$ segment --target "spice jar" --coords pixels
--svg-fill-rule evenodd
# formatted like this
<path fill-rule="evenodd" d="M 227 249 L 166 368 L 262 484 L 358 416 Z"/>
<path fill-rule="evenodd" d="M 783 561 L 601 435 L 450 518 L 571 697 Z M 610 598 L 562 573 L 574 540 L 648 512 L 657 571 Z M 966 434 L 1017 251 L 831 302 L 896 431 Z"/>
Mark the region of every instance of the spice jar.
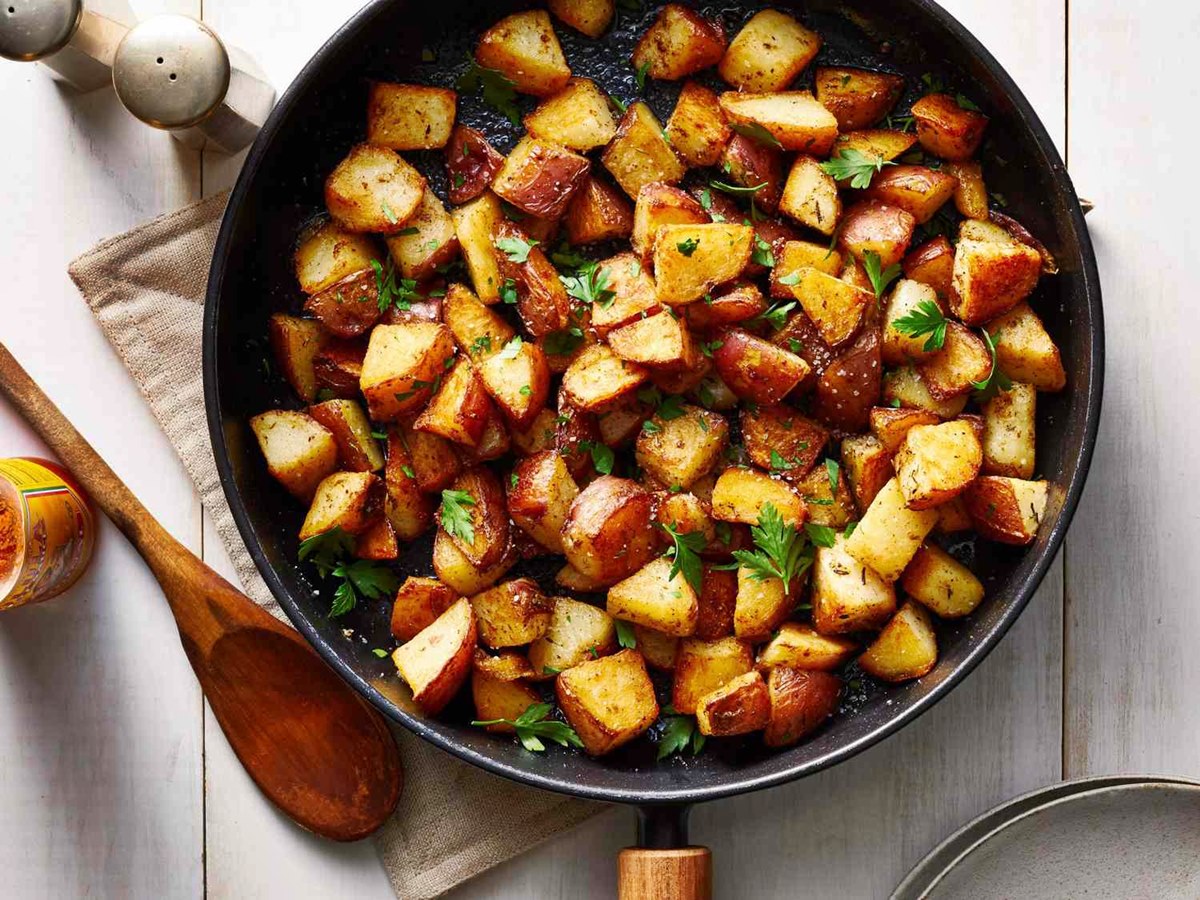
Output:
<path fill-rule="evenodd" d="M 95 515 L 88 498 L 65 470 L 53 462 L 32 457 L 0 460 L 0 610 L 49 599 L 65 591 L 81 576 L 90 561 L 94 547 L 96 528 Z"/>

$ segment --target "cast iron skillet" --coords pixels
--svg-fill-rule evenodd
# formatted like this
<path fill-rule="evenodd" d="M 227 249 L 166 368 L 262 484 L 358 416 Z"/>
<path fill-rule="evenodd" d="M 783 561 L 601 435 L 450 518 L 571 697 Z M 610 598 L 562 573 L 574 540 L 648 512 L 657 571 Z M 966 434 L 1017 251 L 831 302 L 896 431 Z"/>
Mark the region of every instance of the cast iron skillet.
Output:
<path fill-rule="evenodd" d="M 414 714 L 388 660 L 375 657 L 370 650 L 390 646 L 387 603 L 367 603 L 340 620 L 326 618 L 330 598 L 317 595 L 311 572 L 296 566 L 296 534 L 303 512 L 269 476 L 246 424 L 251 414 L 296 402 L 281 379 L 270 370 L 264 337 L 269 313 L 299 305 L 290 258 L 301 225 L 322 209 L 323 178 L 364 131 L 366 85 L 370 78 L 453 86 L 479 31 L 506 13 L 508 4 L 455 0 L 416 4 L 400 0 L 373 0 L 322 47 L 287 90 L 251 150 L 228 204 L 210 270 L 204 328 L 204 367 L 207 413 L 218 470 L 238 527 L 271 590 L 295 624 L 330 665 L 384 713 L 440 748 L 487 770 L 535 786 L 589 798 L 642 805 L 640 844 L 659 848 L 685 843 L 685 805 L 783 783 L 845 760 L 916 718 L 960 682 L 999 641 L 1029 600 L 1055 555 L 1079 500 L 1097 434 L 1102 388 L 1103 335 L 1100 287 L 1093 252 L 1072 183 L 1045 129 L 1017 86 L 977 39 L 931 0 L 866 0 L 783 3 L 826 38 L 818 63 L 851 63 L 903 72 L 914 87 L 899 109 L 915 97 L 921 74 L 930 71 L 977 102 L 991 118 L 984 173 L 990 190 L 1006 198 L 1009 212 L 1047 245 L 1059 262 L 1060 274 L 1043 278 L 1033 302 L 1062 351 L 1069 378 L 1067 392 L 1039 397 L 1038 474 L 1056 484 L 1045 524 L 1031 548 L 963 545 L 989 590 L 978 612 L 962 623 L 940 623 L 941 658 L 933 673 L 915 682 L 889 687 L 854 677 L 842 713 L 808 740 L 784 752 L 766 752 L 757 739 L 711 741 L 703 754 L 655 764 L 651 742 L 642 739 L 599 761 L 557 748 L 539 755 L 470 727 L 466 702 L 434 721 Z M 628 51 L 657 11 L 655 3 L 638 14 L 619 10 L 616 29 L 601 42 L 588 41 L 560 24 L 557 29 L 574 71 L 627 100 L 637 95 Z M 514 129 L 475 98 L 462 97 L 459 119 L 484 129 L 504 152 L 513 144 Z M 705 4 L 733 33 L 760 2 Z M 652 82 L 647 99 L 665 122 L 678 86 Z M 443 199 L 447 191 L 440 154 L 414 155 Z M 404 572 L 430 574 L 428 544 L 418 544 L 400 563 Z"/>

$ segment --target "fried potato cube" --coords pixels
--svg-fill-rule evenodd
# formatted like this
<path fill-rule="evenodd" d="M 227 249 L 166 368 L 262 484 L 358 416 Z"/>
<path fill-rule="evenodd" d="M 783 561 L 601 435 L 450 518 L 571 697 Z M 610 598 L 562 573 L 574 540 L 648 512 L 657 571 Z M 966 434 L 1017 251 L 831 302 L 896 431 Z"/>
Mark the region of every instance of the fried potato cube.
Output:
<path fill-rule="evenodd" d="M 535 582 L 527 578 L 520 578 L 502 583 L 470 598 L 470 603 L 475 615 L 480 639 L 487 646 L 498 649 L 528 644 L 544 635 L 549 627 L 554 604 L 542 594 Z"/>
<path fill-rule="evenodd" d="M 725 51 L 726 39 L 724 31 L 719 22 L 708 19 L 696 12 L 676 4 L 666 4 L 634 49 L 631 63 L 636 70 L 645 69 L 650 77 L 660 80 L 679 80 L 718 63 Z"/>
<path fill-rule="evenodd" d="M 697 726 L 702 734 L 709 736 L 732 736 L 750 733 L 764 729 L 770 719 L 770 701 L 767 686 L 762 677 L 757 671 L 750 671 L 698 699 L 696 711 Z"/>
<path fill-rule="evenodd" d="M 794 160 L 786 181 L 779 204 L 779 211 L 801 224 L 812 228 L 826 235 L 832 235 L 840 218 L 842 209 L 836 183 L 833 178 L 822 170 L 818 161 L 812 157 L 800 153 Z M 828 256 L 827 249 L 821 255 Z"/>
<path fill-rule="evenodd" d="M 775 748 L 789 746 L 815 730 L 837 710 L 842 683 L 838 677 L 827 672 L 811 671 L 784 666 L 771 668 L 767 681 L 770 703 L 770 717 L 764 733 L 764 745 Z"/>
<path fill-rule="evenodd" d="M 832 671 L 839 668 L 851 659 L 859 648 L 856 642 L 850 639 L 833 635 L 823 635 L 807 624 L 787 621 L 759 652 L 756 665 L 762 670 L 782 666 L 814 671 Z"/>
<path fill-rule="evenodd" d="M 854 435 L 843 439 L 841 446 L 841 469 L 848 479 L 859 511 L 867 509 L 880 490 L 894 475 L 890 453 L 874 435 Z"/>
<path fill-rule="evenodd" d="M 784 170 L 781 150 L 736 132 L 726 145 L 720 160 L 720 166 L 725 180 L 739 186 L 758 189 L 752 194 L 756 207 L 771 213 L 776 212 L 784 183 Z M 735 222 L 743 218 L 740 213 L 736 213 Z"/>
<path fill-rule="evenodd" d="M 470 360 L 464 357 L 458 360 L 442 381 L 436 393 L 414 423 L 414 429 L 434 434 L 456 443 L 471 446 L 476 445 L 482 436 L 492 405 L 487 392 Z"/>
<path fill-rule="evenodd" d="M 771 135 L 786 151 L 797 151 L 819 157 L 828 155 L 837 136 L 837 121 L 808 91 L 784 91 L 775 93 L 725 92 L 718 97 L 731 126 L 759 126 Z"/>
<path fill-rule="evenodd" d="M 828 468 L 820 466 L 814 468 L 802 479 L 796 482 L 796 487 L 808 509 L 809 521 L 816 525 L 822 525 L 842 529 L 858 516 L 854 498 L 844 471 L 839 467 L 836 479 L 836 486 L 830 484 Z"/>
<path fill-rule="evenodd" d="M 916 123 L 917 137 L 923 149 L 930 154 L 948 161 L 960 161 L 970 159 L 979 147 L 988 122 L 988 117 L 979 112 L 962 107 L 954 98 L 946 94 L 936 93 L 924 96 L 912 105 L 911 113 Z"/>
<path fill-rule="evenodd" d="M 537 679 L 551 677 L 558 672 L 567 670 L 588 660 L 607 655 L 617 649 L 617 636 L 613 619 L 605 610 L 587 603 L 565 597 L 554 598 L 554 607 L 549 628 L 545 635 L 532 643 L 529 652 L 529 658 Z"/>
<path fill-rule="evenodd" d="M 837 67 L 818 67 L 814 74 L 815 97 L 835 116 L 840 132 L 848 132 L 869 127 L 879 121 L 892 109 L 904 90 L 904 78 L 898 75 L 855 68 Z"/>
<path fill-rule="evenodd" d="M 1049 483 L 1043 480 L 1035 481 L 1000 476 L 986 475 L 978 478 L 963 494 L 964 504 L 975 528 L 982 536 L 1005 544 L 1024 545 L 1032 543 L 1044 518 L 1049 495 Z"/>
<path fill-rule="evenodd" d="M 876 175 L 864 196 L 904 210 L 913 216 L 918 224 L 925 224 L 953 195 L 958 180 L 943 171 L 917 165 L 897 165 L 886 169 Z"/>
<path fill-rule="evenodd" d="M 382 259 L 382 255 L 373 237 L 347 230 L 336 222 L 327 220 L 304 232 L 298 242 L 293 256 L 295 274 L 301 289 L 307 294 L 316 293 L 350 275 L 370 268 L 372 260 Z"/>
<path fill-rule="evenodd" d="M 388 448 L 388 459 L 389 473 L 394 463 L 398 466 L 407 466 L 413 470 L 412 478 L 421 492 L 436 493 L 449 486 L 462 470 L 462 461 L 449 442 L 433 434 L 415 431 L 405 425 L 398 430 L 394 427 L 389 435 Z"/>
<path fill-rule="evenodd" d="M 666 634 L 634 623 L 633 630 L 636 642 L 636 648 L 643 656 L 648 666 L 661 671 L 673 671 L 680 641 L 680 638 Z"/>
<path fill-rule="evenodd" d="M 606 94 L 587 78 L 572 78 L 562 90 L 542 101 L 535 110 L 524 117 L 523 124 L 529 135 L 553 144 L 583 152 L 607 144 L 616 133 L 617 123 Z"/>
<path fill-rule="evenodd" d="M 938 652 L 936 636 L 928 612 L 918 604 L 908 600 L 859 658 L 859 664 L 864 671 L 878 679 L 890 682 L 901 682 L 921 677 L 931 671 L 937 661 Z"/>
<path fill-rule="evenodd" d="M 433 622 L 460 598 L 450 587 L 432 578 L 409 576 L 400 587 L 394 602 L 391 620 L 391 632 L 398 641 L 409 641 Z"/>
<path fill-rule="evenodd" d="M 792 612 L 795 604 L 792 594 L 779 578 L 758 579 L 745 567 L 737 569 L 737 591 L 734 615 L 734 632 L 737 637 L 750 641 L 766 640 L 772 633 Z"/>
<path fill-rule="evenodd" d="M 458 257 L 459 245 L 453 220 L 436 194 L 427 189 L 414 215 L 409 219 L 403 233 L 389 236 L 386 241 L 390 254 L 404 278 L 421 280 L 433 277 L 437 269 Z"/>
<path fill-rule="evenodd" d="M 841 253 L 823 245 L 801 240 L 787 240 L 775 254 L 776 264 L 771 270 L 770 281 L 770 295 L 777 299 L 798 299 L 796 287 L 798 283 L 800 269 L 813 268 L 830 275 L 836 275 L 841 271 L 843 262 Z"/>
<path fill-rule="evenodd" d="M 476 199 L 452 210 L 451 215 L 467 269 L 478 298 L 486 305 L 497 303 L 502 282 L 493 242 L 497 228 L 504 219 L 498 199 L 493 193 L 485 192 Z"/>
<path fill-rule="evenodd" d="M 309 415 L 329 430 L 337 444 L 340 463 L 343 470 L 356 471 L 377 471 L 383 468 L 384 457 L 377 441 L 372 435 L 372 428 L 360 405 L 353 400 L 335 399 L 316 404 L 308 409 Z"/>
<path fill-rule="evenodd" d="M 499 71 L 512 82 L 517 91 L 541 97 L 547 97 L 561 90 L 571 78 L 571 71 L 565 59 L 548 13 L 543 10 L 529 10 L 510 15 L 497 22 L 482 35 L 475 51 L 475 59 L 481 66 Z"/>
<path fill-rule="evenodd" d="M 814 418 L 833 428 L 847 432 L 862 431 L 868 423 L 869 412 L 880 392 L 882 373 L 879 330 L 877 326 L 863 327 L 850 347 L 828 364 L 816 381 L 811 408 Z"/>
<path fill-rule="evenodd" d="M 299 534 L 301 541 L 337 528 L 355 536 L 363 532 L 383 513 L 384 491 L 383 482 L 371 472 L 338 472 L 324 478 L 316 488 L 312 504 L 307 514 Z"/>
<path fill-rule="evenodd" d="M 734 614 L 736 605 L 737 583 L 737 576 L 731 571 L 717 569 L 711 564 L 706 563 L 703 567 L 702 589 L 698 598 L 698 620 L 694 637 L 709 640 L 731 636 L 734 630 Z"/>
<path fill-rule="evenodd" d="M 909 509 L 927 509 L 949 500 L 961 493 L 977 476 L 982 462 L 982 447 L 970 423 L 959 420 L 933 425 L 917 425 L 909 429 L 895 456 L 897 479 Z"/>
<path fill-rule="evenodd" d="M 639 256 L 644 267 L 651 266 L 655 239 L 660 228 L 669 225 L 699 225 L 711 222 L 709 215 L 694 198 L 681 189 L 662 182 L 651 182 L 642 186 L 636 195 L 631 243 L 633 249 Z"/>
<path fill-rule="evenodd" d="M 654 556 L 656 539 L 653 527 L 653 499 L 645 489 L 631 480 L 605 475 L 592 482 L 572 502 L 562 530 L 563 551 L 569 563 L 585 575 L 612 585 L 642 568 Z"/>
<path fill-rule="evenodd" d="M 697 353 L 687 323 L 670 312 L 663 311 L 655 315 L 635 319 L 629 323 L 609 332 L 607 339 L 612 350 L 626 360 L 655 369 L 676 371 L 687 368 L 693 364 Z"/>
<path fill-rule="evenodd" d="M 1034 471 L 1036 452 L 1036 390 L 1030 385 L 1014 382 L 1010 390 L 999 392 L 983 404 L 984 428 L 982 473 L 1030 479 Z"/>
<path fill-rule="evenodd" d="M 954 249 L 945 236 L 939 236 L 926 242 L 909 252 L 901 263 L 905 278 L 928 285 L 934 289 L 937 294 L 939 306 L 946 308 L 945 298 L 950 296 L 954 262 Z"/>
<path fill-rule="evenodd" d="M 707 504 L 691 493 L 683 492 L 676 493 L 668 492 L 659 502 L 656 518 L 660 525 L 669 526 L 680 534 L 695 533 L 702 535 L 707 543 L 711 543 L 715 537 L 715 526 L 708 512 Z"/>
<path fill-rule="evenodd" d="M 969 396 L 963 394 L 943 400 L 934 399 L 927 384 L 915 368 L 906 366 L 888 371 L 883 381 L 882 396 L 883 400 L 889 403 L 898 403 L 904 407 L 913 407 L 930 411 L 945 419 L 953 418 L 963 411 Z"/>
<path fill-rule="evenodd" d="M 354 553 L 357 558 L 369 560 L 396 560 L 399 556 L 399 545 L 395 531 L 386 515 L 379 518 L 360 535 L 357 540 Z"/>
<path fill-rule="evenodd" d="M 959 237 L 954 256 L 951 299 L 953 310 L 967 325 L 979 325 L 1007 312 L 1028 297 L 1036 285 L 1042 269 L 1042 257 L 1037 250 L 1013 238 L 1001 229 L 967 219 L 960 226 Z"/>
<path fill-rule="evenodd" d="M 841 220 L 838 240 L 840 245 L 859 259 L 863 259 L 868 251 L 879 255 L 881 270 L 899 262 L 907 251 L 913 235 L 916 223 L 914 217 L 905 210 L 873 200 L 863 200 L 848 209 Z"/>
<path fill-rule="evenodd" d="M 688 171 L 664 135 L 662 126 L 648 106 L 642 101 L 630 104 L 619 124 L 616 135 L 601 154 L 601 162 L 630 197 L 636 199 L 643 186 L 656 182 L 671 184 L 680 181 Z"/>
<path fill-rule="evenodd" d="M 471 674 L 471 688 L 477 721 L 489 721 L 497 719 L 515 720 L 531 706 L 542 701 L 540 695 L 529 685 L 519 681 L 501 680 L 488 675 L 476 667 Z M 493 733 L 515 733 L 516 727 L 504 721 L 486 726 L 486 730 Z"/>
<path fill-rule="evenodd" d="M 724 325 L 741 323 L 754 318 L 767 310 L 768 304 L 757 285 L 751 282 L 736 282 L 710 301 L 689 304 L 685 309 L 685 316 L 690 326 L 697 330 L 712 330 Z"/>
<path fill-rule="evenodd" d="M 1066 384 L 1066 376 L 1059 350 L 1045 329 L 1040 319 L 1026 303 L 1020 303 L 1007 313 L 988 323 L 986 327 L 996 342 L 996 361 L 999 368 L 1014 381 L 1026 383 L 1040 391 L 1053 392 L 1062 390 Z"/>
<path fill-rule="evenodd" d="M 472 665 L 473 671 L 478 672 L 498 681 L 511 682 L 534 677 L 535 671 L 527 658 L 521 651 L 511 650 L 503 650 L 494 655 L 490 654 L 478 646 L 473 653 Z"/>
<path fill-rule="evenodd" d="M 954 202 L 959 213 L 967 218 L 986 221 L 989 217 L 989 201 L 987 189 L 983 179 L 981 164 L 977 161 L 965 161 L 961 162 L 947 162 L 942 165 L 941 171 L 957 179 L 954 191 Z"/>
<path fill-rule="evenodd" d="M 888 454 L 895 454 L 903 443 L 910 429 L 918 425 L 937 425 L 941 420 L 937 415 L 927 410 L 907 407 L 874 407 L 870 414 L 870 429 Z"/>
<path fill-rule="evenodd" d="M 733 636 L 713 640 L 685 639 L 681 641 L 676 659 L 671 705 L 681 714 L 694 714 L 700 699 L 735 678 L 753 670 L 753 652 L 749 643 Z"/>
<path fill-rule="evenodd" d="M 341 338 L 352 338 L 360 336 L 371 328 L 380 317 L 377 282 L 374 270 L 369 268 L 348 276 L 321 291 L 311 295 L 305 301 L 304 310 L 319 320 L 326 330 Z"/>
<path fill-rule="evenodd" d="M 452 204 L 464 204 L 482 195 L 489 187 L 504 161 L 504 157 L 492 147 L 485 136 L 477 130 L 458 123 L 454 128 L 445 150 L 445 160 L 449 184 L 448 189 L 449 199 Z"/>
<path fill-rule="evenodd" d="M 338 463 L 338 445 L 333 434 L 314 418 L 302 412 L 275 410 L 262 413 L 250 419 L 250 426 L 266 461 L 268 470 L 289 492 L 302 501 L 310 501 L 321 482 L 336 471 Z"/>
<path fill-rule="evenodd" d="M 646 369 L 623 359 L 607 346 L 598 344 L 587 348 L 573 361 L 563 376 L 562 388 L 570 404 L 584 411 L 598 411 L 610 406 L 629 392 L 634 390 L 647 379 Z"/>
<path fill-rule="evenodd" d="M 897 281 L 884 306 L 881 354 L 883 362 L 890 365 L 902 365 L 927 360 L 938 352 L 925 346 L 931 339 L 931 335 L 926 334 L 916 337 L 896 325 L 897 320 L 920 313 L 922 304 L 932 303 L 940 309 L 936 291 L 927 284 L 905 278 Z"/>
<path fill-rule="evenodd" d="M 864 312 L 874 300 L 873 294 L 813 268 L 800 270 L 800 277 L 796 287 L 796 293 L 805 312 L 817 327 L 822 338 L 832 349 L 848 341 L 857 331 Z"/>
<path fill-rule="evenodd" d="M 479 364 L 478 374 L 481 382 L 508 420 L 517 428 L 527 428 L 544 407 L 548 398 L 550 383 L 550 372 L 545 355 L 541 347 L 529 341 L 523 341 L 519 344 L 509 343 L 499 352 L 491 354 Z"/>
<path fill-rule="evenodd" d="M 459 451 L 465 463 L 469 465 L 495 460 L 507 454 L 511 447 L 511 440 L 504 423 L 503 416 L 493 407 L 485 423 L 484 430 L 479 442 L 473 447 L 462 444 Z"/>
<path fill-rule="evenodd" d="M 681 637 L 694 634 L 698 616 L 697 595 L 680 572 L 670 577 L 672 562 L 665 557 L 659 557 L 652 560 L 636 572 L 608 589 L 606 609 L 613 617 L 652 628 L 665 634 Z"/>
<path fill-rule="evenodd" d="M 906 593 L 942 618 L 958 618 L 972 613 L 984 598 L 984 588 L 982 582 L 965 566 L 944 550 L 933 544 L 925 544 L 910 563 L 901 579 L 900 584 Z"/>
<path fill-rule="evenodd" d="M 508 552 L 496 563 L 488 567 L 477 567 L 462 551 L 452 538 L 442 529 L 438 529 L 435 534 L 432 558 L 433 567 L 438 579 L 461 595 L 470 596 L 481 592 L 496 583 L 519 559 L 514 552 Z"/>
<path fill-rule="evenodd" d="M 766 470 L 775 472 L 790 480 L 800 480 L 821 456 L 830 436 L 829 430 L 788 406 L 775 406 L 743 409 L 740 416 L 742 437 L 749 458 L 756 465 Z"/>
<path fill-rule="evenodd" d="M 781 401 L 810 373 L 810 367 L 800 356 L 739 329 L 731 329 L 722 335 L 722 345 L 713 352 L 713 363 L 722 380 L 739 398 L 763 405 L 772 405 Z"/>
<path fill-rule="evenodd" d="M 820 35 L 806 28 L 791 16 L 776 10 L 769 9 L 760 11 L 750 18 L 733 39 L 720 62 L 718 72 L 726 82 L 744 91 L 772 92 L 783 91 L 815 57 L 823 43 Z"/>
<path fill-rule="evenodd" d="M 395 425 L 388 430 L 386 462 L 384 475 L 386 491 L 385 513 L 397 536 L 405 541 L 415 539 L 429 528 L 433 521 L 433 504 L 422 488 L 422 467 L 428 468 L 432 459 L 424 448 L 414 439 L 418 436 L 428 437 L 432 441 L 445 442 L 435 436 L 411 431 L 404 433 Z M 461 465 L 451 450 L 453 468 L 440 487 L 448 484 Z M 407 446 L 412 446 L 420 452 L 411 454 Z"/>
<path fill-rule="evenodd" d="M 431 624 L 409 641 L 394 651 L 391 656 L 400 676 L 410 687 L 415 702 L 426 715 L 435 715 L 444 708 L 464 684 L 471 669 L 471 661 L 476 642 L 476 624 L 469 602 L 464 598 L 455 602 Z"/>
<path fill-rule="evenodd" d="M 456 114 L 457 95 L 453 90 L 418 85 L 378 82 L 371 84 L 367 109 L 367 142 L 372 145 L 398 150 L 426 150 L 444 147 L 449 140 Z"/>
<path fill-rule="evenodd" d="M 654 283 L 633 253 L 620 253 L 599 263 L 599 278 L 603 280 L 605 290 L 613 292 L 611 298 L 605 303 L 594 303 L 591 312 L 591 328 L 604 339 L 611 331 L 650 315 L 660 310 Z"/>
<path fill-rule="evenodd" d="M 524 431 L 514 429 L 511 434 L 512 443 L 518 454 L 528 456 L 541 452 L 554 449 L 555 444 L 556 414 L 547 406 L 539 412 L 528 429 Z"/>
<path fill-rule="evenodd" d="M 835 155 L 848 150 L 855 150 L 874 160 L 892 161 L 907 153 L 917 142 L 916 134 L 890 129 L 861 129 L 840 134 L 835 142 L 833 151 Z"/>
<path fill-rule="evenodd" d="M 561 456 L 552 450 L 546 450 L 532 455 L 518 462 L 512 473 L 517 477 L 508 494 L 508 506 L 513 522 L 540 544 L 553 552 L 562 553 L 561 532 L 571 504 L 578 495 L 579 490 Z"/>
<path fill-rule="evenodd" d="M 673 111 L 666 124 L 668 140 L 680 158 L 689 166 L 700 167 L 716 165 L 732 135 L 715 93 L 699 83 L 689 81 L 684 84 Z"/>
<path fill-rule="evenodd" d="M 909 508 L 899 475 L 887 483 L 876 496 L 851 536 L 846 541 L 846 550 L 852 557 L 870 568 L 888 583 L 896 582 L 938 519 L 936 510 Z M 923 428 L 937 426 L 917 426 Z"/>
<path fill-rule="evenodd" d="M 474 362 L 478 363 L 501 350 L 515 335 L 515 331 L 502 316 L 481 302 L 466 285 L 455 283 L 449 286 L 442 303 L 442 320 L 452 333 L 459 349 Z"/>
<path fill-rule="evenodd" d="M 880 628 L 896 609 L 896 596 L 893 586 L 850 554 L 847 549 L 847 539 L 838 534 L 833 547 L 817 547 L 812 568 L 812 620 L 814 628 L 823 635 L 833 635 Z"/>
<path fill-rule="evenodd" d="M 690 405 L 681 405 L 679 416 L 669 419 L 655 416 L 649 429 L 644 428 L 638 433 L 635 455 L 638 465 L 660 483 L 671 488 L 686 490 L 716 467 L 728 442 L 728 423 L 723 417 L 714 412 Z"/>
<path fill-rule="evenodd" d="M 573 245 L 584 245 L 629 237 L 633 227 L 633 211 L 627 200 L 618 190 L 599 178 L 589 175 L 573 195 L 564 216 L 563 223 L 568 242 Z"/>
<path fill-rule="evenodd" d="M 539 218 L 558 219 L 564 214 L 573 194 L 582 184 L 590 169 L 589 159 L 561 145 L 527 135 L 521 139 L 509 154 L 493 182 L 494 193 L 523 212 Z M 556 115 L 561 122 L 561 112 Z"/>
<path fill-rule="evenodd" d="M 468 494 L 473 502 L 469 503 L 463 502 L 462 507 L 470 518 L 474 539 L 468 540 L 460 533 L 450 534 L 451 539 L 474 566 L 485 569 L 499 562 L 509 549 L 509 519 L 505 495 L 496 475 L 488 467 L 474 466 L 461 474 L 452 484 L 451 490 Z M 446 530 L 443 521 L 441 530 Z"/>
<path fill-rule="evenodd" d="M 735 466 L 723 470 L 718 479 L 712 493 L 712 517 L 721 521 L 757 524 L 763 507 L 768 503 L 772 505 L 785 523 L 799 528 L 807 519 L 807 509 L 803 501 L 791 486 L 754 469 Z"/>
<path fill-rule="evenodd" d="M 971 392 L 976 384 L 985 381 L 992 369 L 992 357 L 985 342 L 964 326 L 956 322 L 948 322 L 945 334 L 945 342 L 941 349 L 915 366 L 932 397 L 942 401 Z"/>
<path fill-rule="evenodd" d="M 630 741 L 648 729 L 658 717 L 659 709 L 643 657 L 635 650 L 624 650 L 611 656 L 583 662 L 561 673 L 555 685 L 558 704 L 583 743 L 585 752 L 592 756 L 603 755 Z"/>
<path fill-rule="evenodd" d="M 552 14 L 562 22 L 591 38 L 599 38 L 612 22 L 615 14 L 615 0 L 548 0 L 547 6 Z"/>
<path fill-rule="evenodd" d="M 403 230 L 417 210 L 426 189 L 425 178 L 393 150 L 368 144 L 359 144 L 352 148 L 346 157 L 332 170 L 325 183 L 325 202 L 332 218 L 348 231 L 390 234 Z"/>
<path fill-rule="evenodd" d="M 936 508 L 938 515 L 938 521 L 934 531 L 941 534 L 953 534 L 959 532 L 971 530 L 973 526 L 961 495 Z"/>
<path fill-rule="evenodd" d="M 428 400 L 434 383 L 446 370 L 446 362 L 454 356 L 453 336 L 442 324 L 415 322 L 396 325 L 379 325 L 372 330 L 363 366 L 360 384 L 373 421 L 387 422 L 421 409 Z"/>

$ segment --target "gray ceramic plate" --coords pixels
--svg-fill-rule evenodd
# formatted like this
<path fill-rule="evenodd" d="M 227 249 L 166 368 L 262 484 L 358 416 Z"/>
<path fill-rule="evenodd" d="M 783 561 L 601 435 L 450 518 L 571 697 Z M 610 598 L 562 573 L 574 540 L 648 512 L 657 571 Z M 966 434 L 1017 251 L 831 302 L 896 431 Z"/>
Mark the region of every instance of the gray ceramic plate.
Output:
<path fill-rule="evenodd" d="M 1159 900 L 1200 897 L 1200 786 L 1183 780 L 1118 776 L 1052 785 L 999 806 L 960 829 L 923 859 L 894 891 L 892 900 L 926 900 L 1026 898 L 1153 898 Z"/>

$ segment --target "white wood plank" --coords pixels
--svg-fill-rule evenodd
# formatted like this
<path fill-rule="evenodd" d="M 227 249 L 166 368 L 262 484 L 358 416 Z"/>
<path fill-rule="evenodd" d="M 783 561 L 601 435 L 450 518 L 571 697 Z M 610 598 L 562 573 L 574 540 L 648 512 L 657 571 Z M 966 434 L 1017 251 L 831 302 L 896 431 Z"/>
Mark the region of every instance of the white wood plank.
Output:
<path fill-rule="evenodd" d="M 1194 691 L 1200 672 L 1194 637 L 1200 633 L 1200 559 L 1192 542 L 1200 517 L 1200 487 L 1189 469 L 1200 431 L 1188 408 L 1200 379 L 1192 298 L 1200 236 L 1192 226 L 1194 193 L 1171 174 L 1189 171 L 1195 128 L 1188 113 L 1200 97 L 1196 82 L 1186 74 L 1200 20 L 1196 6 L 1174 4 L 1168 16 L 1107 0 L 1072 5 L 1070 23 L 1070 167 L 1078 190 L 1097 204 L 1088 221 L 1103 278 L 1107 346 L 1103 422 L 1087 489 L 1068 538 L 1066 767 L 1069 776 L 1128 771 L 1196 774 L 1200 713 Z"/>

